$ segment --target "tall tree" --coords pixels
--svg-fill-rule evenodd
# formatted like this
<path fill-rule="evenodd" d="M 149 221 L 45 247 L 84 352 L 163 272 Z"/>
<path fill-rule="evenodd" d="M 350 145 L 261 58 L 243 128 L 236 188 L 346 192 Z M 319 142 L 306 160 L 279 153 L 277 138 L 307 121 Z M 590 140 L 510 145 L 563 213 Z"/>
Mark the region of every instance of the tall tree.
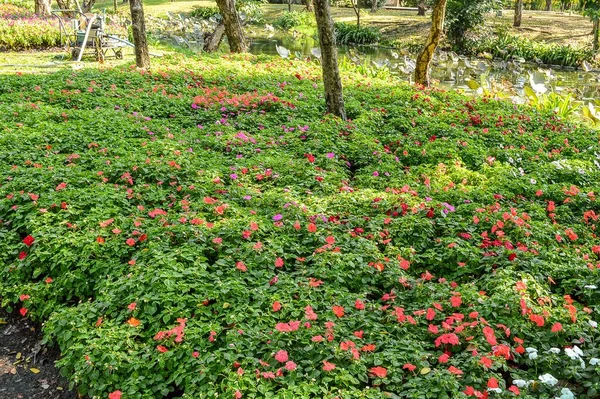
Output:
<path fill-rule="evenodd" d="M 429 72 L 430 68 L 430 64 L 436 49 L 439 44 L 443 32 L 447 0 L 437 0 L 433 6 L 432 25 L 425 46 L 417 58 L 415 73 L 415 83 L 421 84 L 428 87 L 430 83 L 430 76 Z"/>
<path fill-rule="evenodd" d="M 241 20 L 235 6 L 235 0 L 217 0 L 217 4 L 219 8 L 231 52 L 241 53 L 246 52 L 248 48 L 244 37 Z"/>
<path fill-rule="evenodd" d="M 552 0 L 546 0 L 545 7 L 545 11 L 551 11 L 552 9 Z"/>
<path fill-rule="evenodd" d="M 522 18 L 523 0 L 516 0 L 515 3 L 515 11 L 513 27 L 519 27 L 521 26 Z"/>
<path fill-rule="evenodd" d="M 46 16 L 50 15 L 51 5 L 51 0 L 35 0 L 35 14 L 38 16 Z"/>
<path fill-rule="evenodd" d="M 346 120 L 345 106 L 344 105 L 342 84 L 338 66 L 337 51 L 335 39 L 333 21 L 331 15 L 329 0 L 314 0 L 315 16 L 318 32 L 321 51 L 321 62 L 322 68 L 327 112 L 339 116 L 342 120 Z"/>
<path fill-rule="evenodd" d="M 129 0 L 132 23 L 132 32 L 135 48 L 136 64 L 138 68 L 148 69 L 150 66 L 150 58 L 145 28 L 144 12 L 142 2 L 142 0 Z"/>

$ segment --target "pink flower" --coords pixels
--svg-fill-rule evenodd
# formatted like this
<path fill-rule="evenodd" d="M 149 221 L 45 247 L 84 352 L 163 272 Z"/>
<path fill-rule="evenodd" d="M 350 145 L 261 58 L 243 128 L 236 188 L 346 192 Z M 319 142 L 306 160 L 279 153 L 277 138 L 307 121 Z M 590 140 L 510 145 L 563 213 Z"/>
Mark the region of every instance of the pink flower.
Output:
<path fill-rule="evenodd" d="M 120 389 L 109 394 L 108 397 L 110 399 L 120 399 L 122 395 L 122 391 L 121 393 Z"/>
<path fill-rule="evenodd" d="M 326 371 L 331 371 L 335 369 L 336 367 L 336 365 L 332 363 L 328 362 L 324 360 L 323 363 L 323 370 Z"/>
<path fill-rule="evenodd" d="M 287 361 L 285 365 L 285 369 L 289 371 L 294 371 L 297 367 L 297 365 L 292 361 Z"/>
<path fill-rule="evenodd" d="M 279 350 L 274 356 L 275 360 L 276 360 L 281 363 L 284 363 L 288 361 L 288 355 L 287 351 L 283 350 Z"/>
<path fill-rule="evenodd" d="M 280 310 L 282 306 L 280 302 L 276 301 L 272 304 L 272 308 L 273 312 L 276 312 Z"/>

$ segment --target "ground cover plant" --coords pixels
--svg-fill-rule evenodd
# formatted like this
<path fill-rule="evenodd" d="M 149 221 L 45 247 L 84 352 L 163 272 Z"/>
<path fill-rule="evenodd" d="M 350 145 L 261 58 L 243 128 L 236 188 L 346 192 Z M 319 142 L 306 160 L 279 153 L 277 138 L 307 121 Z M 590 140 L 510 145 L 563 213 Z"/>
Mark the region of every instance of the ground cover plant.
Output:
<path fill-rule="evenodd" d="M 600 387 L 598 335 L 600 244 L 598 240 L 600 175 L 599 133 L 526 107 L 487 98 L 475 99 L 437 90 L 424 90 L 343 71 L 349 123 L 325 116 L 319 65 L 250 55 L 192 58 L 169 55 L 149 73 L 125 67 L 58 72 L 50 75 L 0 74 L 0 306 L 44 323 L 46 340 L 57 343 L 63 355 L 58 365 L 84 395 L 102 398 L 224 397 L 333 398 L 455 398 L 460 397 L 595 398 Z"/>

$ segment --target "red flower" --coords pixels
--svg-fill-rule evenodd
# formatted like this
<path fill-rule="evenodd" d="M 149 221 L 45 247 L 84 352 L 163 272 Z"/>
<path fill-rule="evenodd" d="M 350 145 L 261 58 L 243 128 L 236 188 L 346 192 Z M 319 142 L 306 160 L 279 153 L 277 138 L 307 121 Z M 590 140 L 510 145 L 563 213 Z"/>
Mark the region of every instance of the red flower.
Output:
<path fill-rule="evenodd" d="M 496 378 L 492 377 L 490 377 L 488 381 L 487 386 L 489 388 L 499 388 L 498 381 Z"/>
<path fill-rule="evenodd" d="M 452 306 L 454 307 L 458 307 L 462 304 L 462 300 L 460 296 L 460 295 L 454 295 L 450 300 Z"/>
<path fill-rule="evenodd" d="M 436 314 L 435 310 L 432 308 L 428 308 L 427 311 L 426 316 L 426 320 L 430 321 L 434 319 Z"/>
<path fill-rule="evenodd" d="M 242 397 L 242 393 L 238 390 L 237 389 L 234 395 L 234 398 L 237 399 L 241 399 Z"/>
<path fill-rule="evenodd" d="M 120 399 L 122 395 L 122 391 L 121 393 L 120 389 L 109 394 L 108 397 L 110 399 Z"/>
<path fill-rule="evenodd" d="M 448 369 L 449 372 L 456 375 L 462 375 L 463 373 L 463 371 L 453 366 L 450 366 Z"/>
<path fill-rule="evenodd" d="M 507 389 L 512 392 L 516 395 L 520 395 L 520 391 L 518 387 L 514 385 L 512 385 Z"/>
<path fill-rule="evenodd" d="M 156 348 L 159 352 L 164 353 L 168 351 L 168 350 L 165 346 L 161 345 L 158 345 Z"/>
<path fill-rule="evenodd" d="M 20 312 L 20 313 L 23 317 L 26 316 L 26 315 L 28 311 L 26 308 L 21 308 L 19 312 Z"/>
<path fill-rule="evenodd" d="M 314 233 L 317 231 L 317 227 L 316 224 L 312 223 L 310 223 L 307 228 L 309 232 Z"/>
<path fill-rule="evenodd" d="M 357 299 L 356 298 L 355 305 L 355 309 L 359 310 L 363 310 L 365 309 L 365 305 L 361 300 Z"/>
<path fill-rule="evenodd" d="M 35 239 L 35 238 L 30 235 L 29 235 L 25 237 L 22 242 L 27 246 L 29 247 L 34 243 Z"/>
<path fill-rule="evenodd" d="M 336 365 L 332 363 L 328 362 L 324 360 L 323 363 L 323 370 L 326 371 L 331 371 L 335 369 L 336 367 Z"/>
<path fill-rule="evenodd" d="M 276 312 L 280 310 L 282 306 L 280 302 L 276 301 L 272 304 L 273 313 L 274 312 Z"/>
<path fill-rule="evenodd" d="M 443 363 L 441 364 L 447 363 L 450 357 L 447 353 L 443 353 L 445 354 L 440 355 L 438 359 L 439 363 Z"/>
<path fill-rule="evenodd" d="M 19 261 L 20 260 L 24 260 L 27 256 L 27 253 L 23 251 L 21 251 L 18 256 Z"/>
<path fill-rule="evenodd" d="M 561 323 L 557 322 L 555 323 L 554 323 L 551 329 L 551 332 L 558 332 L 562 330 L 562 326 Z"/>
<path fill-rule="evenodd" d="M 287 351 L 283 350 L 279 350 L 274 356 L 275 360 L 276 360 L 281 363 L 284 363 L 288 361 L 288 355 Z"/>
<path fill-rule="evenodd" d="M 493 361 L 485 356 L 483 356 L 480 360 L 480 362 L 483 366 L 487 368 L 491 368 Z"/>
<path fill-rule="evenodd" d="M 279 257 L 275 260 L 274 265 L 275 263 L 275 267 L 279 268 L 283 267 L 284 264 L 284 260 L 280 257 Z"/>
<path fill-rule="evenodd" d="M 325 239 L 326 243 L 331 245 L 335 243 L 335 237 L 331 236 L 327 236 L 329 237 L 325 237 L 327 238 Z"/>
<path fill-rule="evenodd" d="M 412 364 L 408 363 L 407 363 L 403 365 L 403 369 L 406 369 L 412 372 L 413 371 L 416 369 L 416 366 Z"/>
<path fill-rule="evenodd" d="M 344 315 L 344 309 L 343 307 L 338 305 L 334 305 L 332 308 L 333 311 L 335 315 L 339 318 L 343 317 Z"/>
<path fill-rule="evenodd" d="M 133 238 L 129 238 L 126 240 L 126 244 L 130 246 L 134 246 L 136 242 Z"/>
<path fill-rule="evenodd" d="M 378 367 L 373 367 L 369 369 L 369 372 L 373 375 L 378 378 L 385 378 L 387 374 L 387 369 L 383 367 L 377 366 Z"/>

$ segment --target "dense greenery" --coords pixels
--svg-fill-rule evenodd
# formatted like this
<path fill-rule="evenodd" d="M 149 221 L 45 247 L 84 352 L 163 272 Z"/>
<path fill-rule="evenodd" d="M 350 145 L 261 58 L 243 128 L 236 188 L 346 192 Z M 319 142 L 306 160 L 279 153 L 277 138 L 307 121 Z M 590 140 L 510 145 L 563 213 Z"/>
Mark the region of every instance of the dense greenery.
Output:
<path fill-rule="evenodd" d="M 354 24 L 340 22 L 334 24 L 335 30 L 336 42 L 339 44 L 373 44 L 378 42 L 381 40 L 381 36 L 380 32 L 371 27 L 363 26 L 358 26 Z"/>
<path fill-rule="evenodd" d="M 596 151 L 599 133 L 503 100 L 471 99 L 437 90 L 421 91 L 393 81 L 382 81 L 346 71 L 344 75 L 348 123 L 324 116 L 319 65 L 247 55 L 194 59 L 166 55 L 152 73 L 123 68 L 58 72 L 52 75 L 0 75 L 0 275 L 0 305 L 45 322 L 46 339 L 58 343 L 64 357 L 58 364 L 85 395 L 116 398 L 206 397 L 351 398 L 407 397 L 414 398 L 501 397 L 554 398 L 572 391 L 580 398 L 594 398 L 600 388 L 600 349 L 597 344 L 599 247 L 598 243 L 600 172 Z"/>
<path fill-rule="evenodd" d="M 496 8 L 500 7 L 501 3 L 499 0 L 449 0 L 447 4 L 446 15 L 446 25 L 445 27 L 449 41 L 458 49 L 461 50 L 466 50 L 469 36 L 476 29 L 484 25 L 485 18 L 485 14 Z"/>
<path fill-rule="evenodd" d="M 302 11 L 292 11 L 290 12 L 286 11 L 281 15 L 274 21 L 273 25 L 281 29 L 287 30 L 298 27 L 303 26 L 315 26 L 315 19 L 313 14 L 308 12 Z"/>
<path fill-rule="evenodd" d="M 517 58 L 522 58 L 527 61 L 553 65 L 580 67 L 583 61 L 593 62 L 594 58 L 593 51 L 589 48 L 578 48 L 550 43 L 537 42 L 501 31 L 498 35 L 492 35 L 475 40 L 469 41 L 468 47 L 473 54 L 478 54 L 484 52 L 491 54 L 495 57 L 506 60 Z"/>

